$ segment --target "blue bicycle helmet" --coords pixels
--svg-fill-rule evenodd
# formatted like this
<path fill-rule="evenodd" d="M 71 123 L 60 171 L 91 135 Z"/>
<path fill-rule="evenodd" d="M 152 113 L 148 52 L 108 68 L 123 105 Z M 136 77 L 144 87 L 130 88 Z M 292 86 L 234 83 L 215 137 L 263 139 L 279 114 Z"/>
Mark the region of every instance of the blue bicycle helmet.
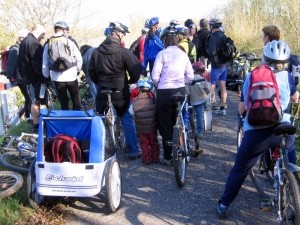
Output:
<path fill-rule="evenodd" d="M 112 31 L 111 32 L 111 28 L 109 27 L 107 27 L 104 31 L 104 35 L 106 36 L 110 36 Z"/>
<path fill-rule="evenodd" d="M 177 32 L 177 34 L 182 34 L 183 36 L 187 36 L 189 30 L 190 29 L 185 26 L 176 26 L 175 28 Z"/>
<path fill-rule="evenodd" d="M 66 22 L 62 21 L 59 21 L 55 23 L 54 28 L 55 29 L 59 28 L 64 30 L 68 30 L 69 28 L 68 24 Z"/>
<path fill-rule="evenodd" d="M 159 18 L 158 17 L 154 17 L 150 19 L 149 20 L 149 21 L 147 25 L 147 26 L 149 29 L 156 25 L 157 24 L 159 24 Z M 146 27 L 146 24 L 145 25 Z"/>
<path fill-rule="evenodd" d="M 152 90 L 153 86 L 153 82 L 148 80 L 149 79 L 141 79 L 137 82 L 137 86 L 140 90 L 144 91 L 148 91 Z"/>
<path fill-rule="evenodd" d="M 110 29 L 111 27 L 111 32 L 116 31 L 123 33 L 125 35 L 127 34 L 125 33 L 130 33 L 127 26 L 119 22 L 110 22 L 109 27 Z"/>

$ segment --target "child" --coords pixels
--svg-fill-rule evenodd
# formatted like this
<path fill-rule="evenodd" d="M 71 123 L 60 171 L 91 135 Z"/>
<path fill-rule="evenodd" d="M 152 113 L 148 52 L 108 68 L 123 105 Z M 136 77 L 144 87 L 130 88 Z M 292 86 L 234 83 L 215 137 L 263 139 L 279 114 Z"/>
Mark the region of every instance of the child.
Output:
<path fill-rule="evenodd" d="M 137 84 L 138 92 L 137 96 L 132 96 L 132 104 L 133 108 L 136 127 L 137 132 L 139 136 L 140 144 L 142 151 L 142 160 L 144 164 L 148 165 L 152 163 L 159 163 L 159 146 L 157 136 L 157 125 L 156 116 L 155 99 L 153 94 L 151 90 L 153 86 L 152 82 L 146 79 L 140 79 Z M 136 95 L 137 93 L 133 91 L 132 94 Z"/>
<path fill-rule="evenodd" d="M 203 138 L 203 125 L 204 115 L 203 113 L 205 105 L 209 99 L 208 94 L 209 94 L 211 90 L 209 85 L 207 81 L 205 79 L 204 81 L 198 82 L 197 81 L 195 85 L 190 86 L 190 91 L 189 89 L 190 97 L 190 102 L 194 109 L 196 113 L 197 128 L 198 136 L 198 140 Z M 194 80 L 204 79 L 202 75 L 205 71 L 205 66 L 200 62 L 196 62 L 192 64 L 194 71 Z"/>

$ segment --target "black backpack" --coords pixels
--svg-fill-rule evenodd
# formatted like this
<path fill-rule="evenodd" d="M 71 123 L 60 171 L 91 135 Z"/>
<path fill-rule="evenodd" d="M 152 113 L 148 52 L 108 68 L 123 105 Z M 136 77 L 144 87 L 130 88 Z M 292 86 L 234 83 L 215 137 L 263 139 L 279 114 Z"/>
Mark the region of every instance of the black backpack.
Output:
<path fill-rule="evenodd" d="M 218 52 L 218 56 L 223 62 L 227 62 L 232 60 L 236 57 L 237 53 L 237 49 L 235 45 L 234 46 L 234 42 L 231 38 L 224 35 L 221 38 L 218 34 L 217 36 L 222 39 L 222 45 L 219 51 Z"/>
<path fill-rule="evenodd" d="M 140 56 L 139 44 L 141 37 L 140 37 L 134 41 L 131 45 L 129 49 L 138 59 Z"/>

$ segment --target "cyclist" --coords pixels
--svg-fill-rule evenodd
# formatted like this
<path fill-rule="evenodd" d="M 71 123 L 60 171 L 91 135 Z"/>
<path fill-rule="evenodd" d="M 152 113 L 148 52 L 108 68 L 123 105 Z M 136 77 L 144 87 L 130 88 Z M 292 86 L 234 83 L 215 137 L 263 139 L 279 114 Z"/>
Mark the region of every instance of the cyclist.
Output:
<path fill-rule="evenodd" d="M 11 47 L 10 46 L 6 70 L 6 74 L 10 82 L 13 83 L 17 82 L 17 86 L 21 89 L 20 90 L 24 97 L 25 101 L 24 105 L 25 113 L 25 121 L 28 122 L 32 122 L 32 119 L 30 114 L 31 108 L 31 101 L 30 96 L 28 92 L 27 86 L 18 69 L 18 63 L 19 47 L 22 40 L 27 36 L 29 31 L 26 29 L 21 29 L 18 33 L 18 39 L 16 42 L 16 44 Z"/>
<path fill-rule="evenodd" d="M 154 63 L 152 74 L 152 79 L 157 88 L 157 98 L 156 105 L 159 131 L 162 137 L 162 141 L 164 152 L 164 157 L 161 162 L 167 165 L 172 165 L 172 147 L 167 145 L 167 142 L 172 140 L 173 126 L 176 121 L 176 104 L 171 101 L 172 96 L 178 93 L 185 95 L 185 84 L 191 82 L 194 78 L 194 74 L 192 66 L 187 54 L 182 51 L 178 46 L 178 41 L 179 41 L 176 30 L 169 27 L 169 29 L 165 29 L 164 36 L 165 34 L 165 43 L 166 49 L 159 52 Z"/>
<path fill-rule="evenodd" d="M 141 30 L 141 36 L 136 39 L 131 45 L 129 49 L 134 53 L 141 63 L 143 62 L 144 58 L 144 45 L 147 33 L 148 33 L 149 29 L 145 27 Z"/>
<path fill-rule="evenodd" d="M 158 17 L 154 17 L 146 21 L 145 26 L 146 28 L 150 28 L 144 44 L 144 59 L 142 63 L 143 74 L 146 75 L 146 70 L 149 62 L 149 67 L 150 73 L 151 73 L 155 59 L 158 53 L 159 52 L 164 49 L 164 46 L 162 42 L 159 37 L 159 29 L 158 27 L 159 23 L 159 19 Z"/>
<path fill-rule="evenodd" d="M 226 105 L 227 97 L 226 82 L 228 70 L 228 62 L 224 62 L 218 55 L 218 52 L 222 45 L 222 37 L 224 37 L 224 33 L 222 29 L 222 23 L 219 19 L 213 18 L 209 22 L 211 33 L 208 42 L 208 46 L 209 60 L 211 64 L 211 94 L 212 104 L 215 105 L 216 103 L 215 93 L 216 91 L 216 86 L 219 85 L 221 97 L 220 108 L 214 112 L 220 115 L 226 116 Z"/>
<path fill-rule="evenodd" d="M 31 106 L 31 114 L 33 122 L 33 132 L 37 132 L 39 125 L 39 120 L 38 116 L 39 116 L 40 105 L 44 100 L 39 98 L 39 94 L 41 85 L 43 78 L 42 69 L 43 47 L 40 42 L 45 38 L 45 28 L 41 25 L 36 25 L 32 30 L 23 40 L 20 44 L 19 50 L 18 65 L 18 69 L 21 75 L 24 79 L 27 84 L 31 85 L 34 91 L 33 96 L 31 96 L 32 103 Z"/>
<path fill-rule="evenodd" d="M 200 27 L 200 29 L 197 33 L 198 39 L 198 43 L 197 56 L 200 61 L 207 67 L 207 60 L 208 56 L 206 50 L 206 44 L 207 38 L 210 32 L 209 33 L 208 26 L 208 21 L 204 18 L 202 18 L 199 23 Z"/>
<path fill-rule="evenodd" d="M 197 26 L 193 21 L 192 19 L 187 19 L 184 24 L 186 28 L 187 27 L 188 28 L 188 32 L 187 36 L 190 41 L 194 43 L 196 50 L 198 49 L 198 44 L 199 42 L 197 32 Z M 199 58 L 196 51 L 195 56 L 196 54 L 196 58 L 194 62 Z"/>
<path fill-rule="evenodd" d="M 233 201 L 237 195 L 249 171 L 256 163 L 262 153 L 269 148 L 280 144 L 280 137 L 272 134 L 275 126 L 260 128 L 250 126 L 246 115 L 243 126 L 244 135 L 240 146 L 238 150 L 234 165 L 229 174 L 223 194 L 218 203 L 217 212 L 219 218 L 226 218 L 229 206 Z M 290 100 L 290 90 L 288 77 L 288 73 L 285 69 L 290 56 L 290 49 L 283 41 L 273 41 L 266 44 L 263 51 L 263 55 L 265 63 L 274 69 L 275 74 L 279 89 L 281 107 L 283 111 L 286 110 Z M 296 163 L 295 140 L 295 135 L 291 135 L 287 137 L 288 158 L 290 163 Z M 243 88 L 244 101 L 239 102 L 239 113 L 242 114 L 247 111 L 247 105 L 243 103 L 247 101 L 247 91 L 250 83 L 249 78 L 251 76 L 247 76 Z M 280 122 L 290 122 L 290 114 L 284 113 L 283 118 Z M 296 100 L 296 95 L 294 95 L 291 100 Z"/>
<path fill-rule="evenodd" d="M 101 93 L 101 89 L 112 89 L 118 91 L 111 94 L 112 102 L 116 110 L 117 115 L 121 117 L 122 126 L 124 130 L 127 146 L 130 151 L 127 155 L 129 159 L 135 159 L 141 156 L 141 154 L 138 148 L 134 124 L 133 117 L 129 112 L 130 102 L 130 96 L 129 85 L 137 82 L 141 73 L 141 64 L 135 55 L 128 49 L 121 47 L 121 39 L 129 32 L 127 26 L 119 22 L 111 22 L 109 26 L 111 29 L 111 33 L 100 45 L 92 54 L 90 60 L 88 72 L 91 79 L 97 86 L 96 107 L 97 111 L 101 114 L 104 114 L 104 111 L 107 107 L 107 95 Z"/>
<path fill-rule="evenodd" d="M 192 64 L 193 63 L 196 61 L 196 48 L 194 43 L 187 37 L 189 30 L 187 27 L 183 26 L 177 26 L 175 27 L 178 35 L 179 41 L 178 45 L 188 56 Z"/>
<path fill-rule="evenodd" d="M 69 100 L 68 93 L 69 93 L 73 104 L 72 109 L 75 110 L 81 110 L 80 102 L 79 89 L 78 83 L 77 76 L 81 70 L 82 66 L 82 57 L 79 50 L 74 41 L 73 41 L 66 35 L 68 27 L 67 23 L 63 21 L 59 21 L 54 24 L 54 35 L 49 39 L 45 45 L 43 55 L 43 73 L 44 77 L 49 78 L 54 82 L 57 91 L 58 97 L 62 110 L 69 110 Z M 52 47 L 60 41 L 54 42 L 61 37 L 66 38 L 67 42 L 67 47 L 70 52 L 68 53 L 72 58 L 72 62 L 70 59 L 61 57 L 64 62 L 70 62 L 72 65 L 66 65 L 66 68 L 62 70 L 54 65 L 59 61 L 56 59 L 52 58 L 51 54 L 55 55 L 57 53 L 62 56 L 62 51 L 66 51 L 59 48 Z M 51 39 L 54 39 L 53 44 L 51 44 Z"/>
<path fill-rule="evenodd" d="M 139 91 L 137 95 L 133 92 L 131 93 L 132 99 L 132 104 L 133 108 L 136 127 L 137 132 L 139 136 L 140 144 L 142 151 L 142 162 L 147 165 L 154 163 L 159 163 L 159 145 L 157 135 L 157 123 L 155 103 L 155 96 L 151 91 L 153 87 L 153 82 L 146 78 L 141 78 L 137 83 L 137 87 Z"/>

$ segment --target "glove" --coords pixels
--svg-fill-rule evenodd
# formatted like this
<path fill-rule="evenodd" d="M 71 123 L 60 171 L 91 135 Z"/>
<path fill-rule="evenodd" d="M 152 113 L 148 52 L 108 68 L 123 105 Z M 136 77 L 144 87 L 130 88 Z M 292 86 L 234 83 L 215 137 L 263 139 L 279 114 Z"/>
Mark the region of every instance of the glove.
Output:
<path fill-rule="evenodd" d="M 42 82 L 43 83 L 47 84 L 47 83 L 51 82 L 51 78 L 49 77 L 45 78 L 47 77 L 42 76 L 42 80 L 41 78 Z"/>

